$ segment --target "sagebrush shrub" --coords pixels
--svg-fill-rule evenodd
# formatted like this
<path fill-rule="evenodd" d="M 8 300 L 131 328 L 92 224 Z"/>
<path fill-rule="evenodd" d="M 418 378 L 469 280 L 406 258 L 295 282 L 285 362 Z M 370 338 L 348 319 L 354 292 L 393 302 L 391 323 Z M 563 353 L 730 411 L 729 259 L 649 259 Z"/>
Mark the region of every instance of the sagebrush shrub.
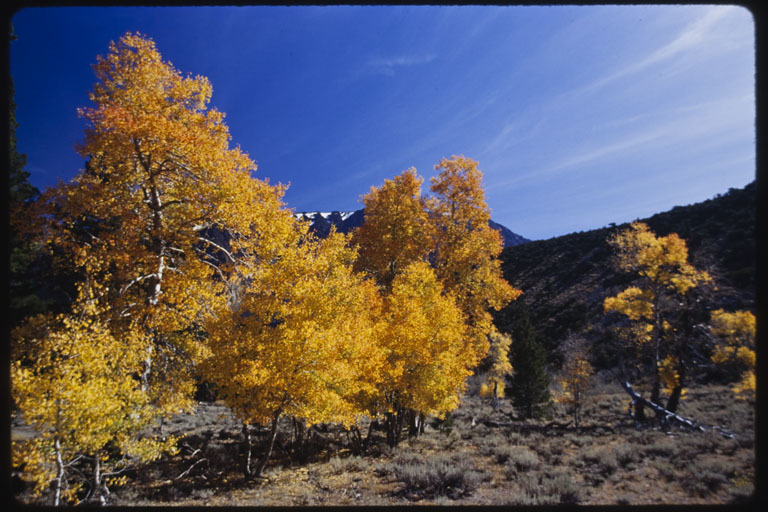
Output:
<path fill-rule="evenodd" d="M 417 494 L 423 498 L 439 496 L 446 496 L 454 498 L 467 494 L 476 488 L 477 484 L 482 480 L 482 475 L 471 466 L 467 461 L 456 455 L 434 457 L 427 459 L 418 454 L 405 452 L 398 455 L 391 462 L 377 465 L 376 470 L 380 475 L 390 474 L 403 483 L 405 487 L 402 492 L 406 494 Z"/>
<path fill-rule="evenodd" d="M 334 455 L 328 462 L 328 469 L 330 473 L 336 475 L 353 472 L 365 471 L 369 466 L 369 462 L 365 459 L 359 456 L 357 456 L 342 458 Z"/>
<path fill-rule="evenodd" d="M 602 474 L 611 473 L 617 469 L 618 465 L 617 457 L 611 449 L 605 446 L 590 446 L 582 451 L 580 457 L 583 464 L 589 467 L 596 467 Z"/>
<path fill-rule="evenodd" d="M 510 446 L 504 455 L 506 458 L 506 471 L 508 476 L 512 476 L 517 473 L 537 469 L 541 463 L 538 455 L 526 446 Z"/>
<path fill-rule="evenodd" d="M 545 470 L 525 473 L 519 475 L 517 481 L 523 493 L 523 498 L 519 504 L 528 505 L 557 504 L 576 504 L 583 500 L 583 493 L 579 486 L 573 482 L 567 474 L 559 471 Z"/>
<path fill-rule="evenodd" d="M 653 457 L 658 456 L 671 458 L 677 455 L 679 451 L 679 445 L 674 440 L 665 438 L 654 441 L 653 443 L 647 445 L 642 448 L 645 455 Z"/>
<path fill-rule="evenodd" d="M 405 484 L 404 493 L 409 494 L 417 493 L 422 497 L 448 496 L 453 499 L 470 494 L 483 479 L 482 474 L 474 469 L 469 462 L 457 456 L 443 456 L 426 459 L 407 458 L 397 459 L 390 464 L 388 469 L 396 478 Z"/>
<path fill-rule="evenodd" d="M 617 461 L 622 467 L 626 467 L 640 458 L 639 447 L 632 445 L 622 444 L 614 447 L 613 449 L 613 453 Z"/>

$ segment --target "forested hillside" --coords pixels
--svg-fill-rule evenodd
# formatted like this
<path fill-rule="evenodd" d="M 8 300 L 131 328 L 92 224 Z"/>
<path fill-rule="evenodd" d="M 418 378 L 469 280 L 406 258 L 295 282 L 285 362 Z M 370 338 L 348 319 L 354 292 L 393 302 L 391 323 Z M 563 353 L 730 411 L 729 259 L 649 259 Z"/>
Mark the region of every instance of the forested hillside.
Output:
<path fill-rule="evenodd" d="M 505 248 L 501 256 L 504 274 L 511 284 L 524 291 L 516 303 L 525 302 L 538 336 L 550 353 L 550 362 L 560 364 L 562 355 L 556 350 L 569 333 L 585 335 L 591 342 L 598 342 L 608 335 L 604 328 L 603 301 L 629 282 L 629 277 L 615 272 L 611 263 L 611 249 L 606 240 L 613 234 L 627 228 L 626 223 Z M 711 309 L 753 309 L 755 296 L 755 225 L 756 193 L 754 182 L 741 189 L 731 189 L 727 193 L 697 204 L 677 207 L 641 220 L 660 236 L 676 233 L 687 242 L 692 265 L 706 270 L 715 278 L 717 288 L 711 301 Z M 503 330 L 508 330 L 520 305 L 512 303 L 495 317 L 498 324 Z"/>

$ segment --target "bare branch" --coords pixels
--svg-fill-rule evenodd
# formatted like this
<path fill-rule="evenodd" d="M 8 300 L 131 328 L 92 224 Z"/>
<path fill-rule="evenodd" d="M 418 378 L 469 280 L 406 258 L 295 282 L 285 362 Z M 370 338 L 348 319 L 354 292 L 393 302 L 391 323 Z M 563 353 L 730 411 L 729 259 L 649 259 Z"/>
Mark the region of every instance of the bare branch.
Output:
<path fill-rule="evenodd" d="M 192 469 L 202 462 L 207 461 L 207 458 L 202 458 L 197 461 L 193 464 L 186 470 L 175 478 L 174 480 L 178 480 L 182 478 L 188 474 Z"/>
<path fill-rule="evenodd" d="M 145 275 L 135 279 L 130 282 L 121 289 L 120 294 L 121 295 L 123 295 L 130 287 L 139 282 L 145 279 L 153 277 L 157 277 L 158 275 L 157 273 L 153 273 L 151 274 Z"/>
<path fill-rule="evenodd" d="M 231 252 L 223 248 L 223 247 L 209 239 L 201 236 L 202 237 L 198 237 L 198 239 L 209 244 L 225 253 L 227 255 L 231 262 L 235 262 L 235 259 Z"/>

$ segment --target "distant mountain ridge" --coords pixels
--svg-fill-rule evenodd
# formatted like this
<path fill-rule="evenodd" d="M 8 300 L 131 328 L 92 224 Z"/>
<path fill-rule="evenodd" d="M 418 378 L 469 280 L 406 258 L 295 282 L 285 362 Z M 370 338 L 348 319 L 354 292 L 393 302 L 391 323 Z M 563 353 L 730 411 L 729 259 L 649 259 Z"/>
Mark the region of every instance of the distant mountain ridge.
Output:
<path fill-rule="evenodd" d="M 364 209 L 352 211 L 338 211 L 324 212 L 320 211 L 306 212 L 294 212 L 296 218 L 309 220 L 311 229 L 320 237 L 326 237 L 330 231 L 331 226 L 335 226 L 337 231 L 344 233 L 349 233 L 355 228 L 361 226 L 364 220 Z M 504 247 L 511 247 L 523 244 L 532 241 L 524 237 L 513 232 L 506 227 L 490 219 L 489 226 L 501 233 L 504 245 Z"/>

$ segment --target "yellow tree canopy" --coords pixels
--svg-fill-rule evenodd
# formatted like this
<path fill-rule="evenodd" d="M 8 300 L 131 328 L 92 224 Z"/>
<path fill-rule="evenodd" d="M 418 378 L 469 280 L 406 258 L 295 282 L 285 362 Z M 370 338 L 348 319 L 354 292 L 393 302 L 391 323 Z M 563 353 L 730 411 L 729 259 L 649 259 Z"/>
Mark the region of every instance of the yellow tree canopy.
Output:
<path fill-rule="evenodd" d="M 431 191 L 435 194 L 428 205 L 436 226 L 434 230 L 436 252 L 435 259 L 436 274 L 447 290 L 454 295 L 468 322 L 466 354 L 471 366 L 475 366 L 487 353 L 489 346 L 488 337 L 492 327 L 492 320 L 488 308 L 500 309 L 520 295 L 521 291 L 514 288 L 504 279 L 498 257 L 503 248 L 501 234 L 489 226 L 490 213 L 482 190 L 482 172 L 478 169 L 476 161 L 462 156 L 454 156 L 450 159 L 443 158 L 435 167 L 439 172 L 438 176 L 431 178 Z"/>
<path fill-rule="evenodd" d="M 730 364 L 737 363 L 744 367 L 741 382 L 733 388 L 738 395 L 744 397 L 756 390 L 756 355 L 755 350 L 756 318 L 750 311 L 725 312 L 722 308 L 712 312 L 710 331 L 721 341 L 716 345 L 712 355 L 712 361 L 718 364 Z"/>
<path fill-rule="evenodd" d="M 200 364 L 205 377 L 215 383 L 225 401 L 246 423 L 266 423 L 281 414 L 291 415 L 309 424 L 332 421 L 350 424 L 365 411 L 360 410 L 360 396 L 374 394 L 377 375 L 381 373 L 382 358 L 373 337 L 379 297 L 374 283 L 365 280 L 351 269 L 356 254 L 348 245 L 348 238 L 334 231 L 323 241 L 308 232 L 308 223 L 296 223 L 294 232 L 274 260 L 246 275 L 238 307 L 218 306 L 207 324 L 209 356 Z"/>
<path fill-rule="evenodd" d="M 609 238 L 608 242 L 614 250 L 614 265 L 619 270 L 633 274 L 637 277 L 635 285 L 627 288 L 615 296 L 606 298 L 604 304 L 604 312 L 617 312 L 626 316 L 631 322 L 620 330 L 640 351 L 640 361 L 650 364 L 653 378 L 651 401 L 658 401 L 662 382 L 670 396 L 667 406 L 673 413 L 684 393 L 684 374 L 694 355 L 691 350 L 693 340 L 684 334 L 690 331 L 691 323 L 685 304 L 685 298 L 692 288 L 711 282 L 708 272 L 698 270 L 688 262 L 688 250 L 685 242 L 675 233 L 661 237 L 655 235 L 645 223 L 633 222 L 630 227 Z"/>
<path fill-rule="evenodd" d="M 79 456 L 100 457 L 104 464 L 120 464 L 120 460 L 111 461 L 107 443 L 115 443 L 121 453 L 143 461 L 155 459 L 165 450 L 171 449 L 175 439 L 159 440 L 137 435 L 141 429 L 151 425 L 154 416 L 146 394 L 142 392 L 135 375 L 141 371 L 143 357 L 114 336 L 101 320 L 103 307 L 95 300 L 76 302 L 73 315 L 40 315 L 32 318 L 14 332 L 14 359 L 11 366 L 12 395 L 27 424 L 36 429 L 38 435 L 28 442 L 14 443 L 14 465 L 23 464 L 35 482 L 35 492 L 39 494 L 48 488 L 50 483 L 56 481 L 57 501 L 77 501 L 76 493 L 83 485 L 68 468 L 68 464 Z"/>
<path fill-rule="evenodd" d="M 40 202 L 41 216 L 49 222 L 42 232 L 54 256 L 75 265 L 84 283 L 98 288 L 110 305 L 110 329 L 121 329 L 120 325 L 129 321 L 146 334 L 135 350 L 148 352 L 142 376 L 145 389 L 152 393 L 154 402 L 171 411 L 191 404 L 191 367 L 201 348 L 192 326 L 200 320 L 203 310 L 222 298 L 223 269 L 237 258 L 258 252 L 265 259 L 290 228 L 290 214 L 281 208 L 282 189 L 251 177 L 256 165 L 238 147 L 232 148 L 223 113 L 207 106 L 213 89 L 205 77 L 184 76 L 169 63 L 163 60 L 152 39 L 131 33 L 110 44 L 108 54 L 99 57 L 94 68 L 98 81 L 89 95 L 95 106 L 79 109 L 88 124 L 79 152 L 88 161 L 85 169 L 71 182 L 46 191 Z"/>
<path fill-rule="evenodd" d="M 711 279 L 706 272 L 695 269 L 688 261 L 688 250 L 685 242 L 675 233 L 662 237 L 657 237 L 645 223 L 633 222 L 628 229 L 621 232 L 609 239 L 609 243 L 614 249 L 614 263 L 619 270 L 637 274 L 647 282 L 657 285 L 649 287 L 652 291 L 660 287 L 671 289 L 683 295 L 691 288 Z"/>
<path fill-rule="evenodd" d="M 463 315 L 452 296 L 443 293 L 443 288 L 428 263 L 416 260 L 395 277 L 390 295 L 385 296 L 381 345 L 387 361 L 383 369 L 381 388 L 385 403 L 390 412 L 403 408 L 408 408 L 427 414 L 440 415 L 457 407 L 467 376 L 471 374 L 461 340 L 464 328 Z"/>
<path fill-rule="evenodd" d="M 395 276 L 412 262 L 426 259 L 432 248 L 432 227 L 420 189 L 423 179 L 416 174 L 415 168 L 410 168 L 391 180 L 386 180 L 382 187 L 372 187 L 369 193 L 363 197 L 365 208 L 365 221 L 354 233 L 353 242 L 359 246 L 359 257 L 357 267 L 371 275 L 379 285 L 388 290 Z"/>
<path fill-rule="evenodd" d="M 504 398 L 505 379 L 513 373 L 513 368 L 509 358 L 509 351 L 511 346 L 512 340 L 511 336 L 500 332 L 494 328 L 490 335 L 490 347 L 488 355 L 491 365 L 487 373 L 487 383 L 482 384 L 481 395 Z"/>

